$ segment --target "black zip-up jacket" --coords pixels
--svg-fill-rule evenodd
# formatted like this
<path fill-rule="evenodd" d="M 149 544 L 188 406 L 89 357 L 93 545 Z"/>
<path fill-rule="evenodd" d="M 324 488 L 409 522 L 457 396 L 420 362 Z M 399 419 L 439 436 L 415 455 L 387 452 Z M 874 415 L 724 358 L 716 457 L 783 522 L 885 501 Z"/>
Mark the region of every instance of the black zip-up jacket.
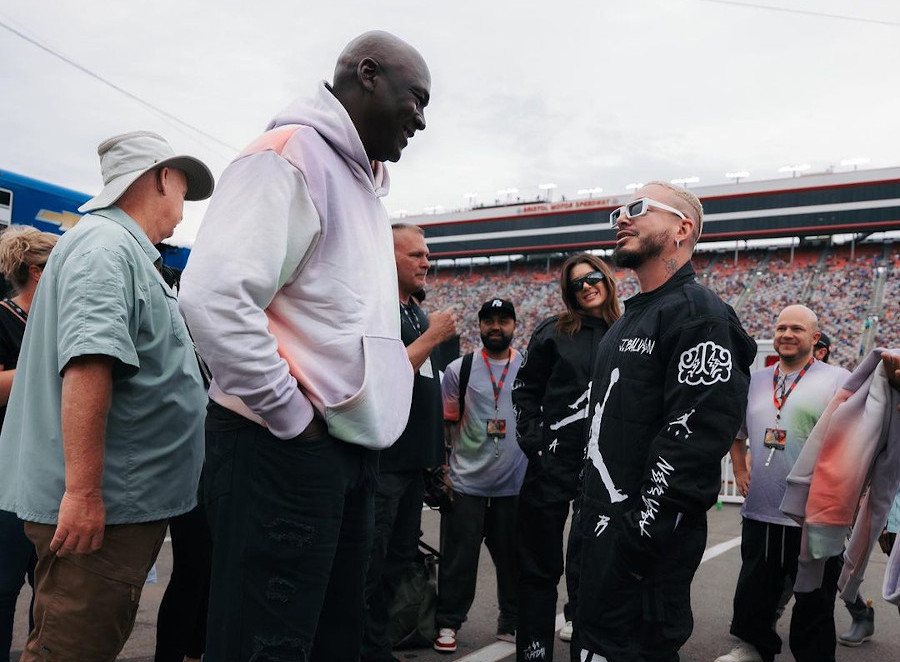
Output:
<path fill-rule="evenodd" d="M 432 377 L 421 375 L 421 369 L 415 373 L 409 419 L 405 430 L 394 444 L 379 453 L 379 472 L 389 472 L 412 471 L 438 466 L 443 462 L 443 417 L 439 371 L 441 364 L 441 348 L 436 346 L 430 355 Z M 429 328 L 428 316 L 411 297 L 408 310 L 411 315 L 415 315 L 420 330 L 416 329 L 408 316 L 400 311 L 401 329 L 401 338 L 405 346 L 409 346 Z"/>
<path fill-rule="evenodd" d="M 704 521 L 706 511 L 716 502 L 720 487 L 720 461 L 732 444 L 746 411 L 750 366 L 756 354 L 756 344 L 743 329 L 733 309 L 709 289 L 697 283 L 690 262 L 658 289 L 627 299 L 624 314 L 605 335 L 599 347 L 593 373 L 587 455 L 584 482 L 585 499 L 598 522 L 584 522 L 584 530 L 600 537 L 607 516 L 617 555 L 635 575 L 642 576 L 652 568 L 654 559 L 664 556 L 681 520 Z"/>
<path fill-rule="evenodd" d="M 543 498 L 554 501 L 567 501 L 575 498 L 584 461 L 584 450 L 588 427 L 588 404 L 590 375 L 600 341 L 609 327 L 602 319 L 590 317 L 583 318 L 580 330 L 573 336 L 557 331 L 558 315 L 541 322 L 533 333 L 512 394 L 517 417 L 516 430 L 518 443 L 531 462 L 540 464 L 540 490 Z"/>

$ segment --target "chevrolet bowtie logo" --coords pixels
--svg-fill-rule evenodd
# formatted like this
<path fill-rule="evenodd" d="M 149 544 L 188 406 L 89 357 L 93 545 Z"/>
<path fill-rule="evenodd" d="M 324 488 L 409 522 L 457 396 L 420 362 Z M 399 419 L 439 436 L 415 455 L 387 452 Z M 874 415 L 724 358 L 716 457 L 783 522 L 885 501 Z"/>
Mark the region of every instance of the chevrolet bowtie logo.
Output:
<path fill-rule="evenodd" d="M 41 221 L 58 225 L 61 230 L 67 230 L 72 228 L 80 219 L 82 216 L 68 211 L 58 212 L 42 209 L 37 214 L 35 218 Z"/>

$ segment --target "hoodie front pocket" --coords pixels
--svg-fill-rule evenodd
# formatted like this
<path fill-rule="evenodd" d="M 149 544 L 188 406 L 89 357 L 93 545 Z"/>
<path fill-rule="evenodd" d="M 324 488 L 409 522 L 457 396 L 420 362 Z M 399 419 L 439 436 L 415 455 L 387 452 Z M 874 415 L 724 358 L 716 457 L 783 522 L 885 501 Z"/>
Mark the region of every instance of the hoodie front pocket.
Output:
<path fill-rule="evenodd" d="M 325 407 L 325 416 L 330 434 L 344 441 L 379 450 L 389 447 L 402 433 L 406 426 L 410 409 L 414 376 L 405 347 L 399 339 L 375 336 L 362 336 L 364 371 L 362 384 L 359 390 L 344 401 Z"/>

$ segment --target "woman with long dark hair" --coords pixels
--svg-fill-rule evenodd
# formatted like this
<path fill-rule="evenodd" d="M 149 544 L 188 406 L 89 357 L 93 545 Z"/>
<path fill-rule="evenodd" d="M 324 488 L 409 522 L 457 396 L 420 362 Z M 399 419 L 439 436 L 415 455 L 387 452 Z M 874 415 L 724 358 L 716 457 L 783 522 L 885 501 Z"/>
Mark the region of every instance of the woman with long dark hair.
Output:
<path fill-rule="evenodd" d="M 606 331 L 621 315 L 614 278 L 608 266 L 597 256 L 584 253 L 569 257 L 563 264 L 560 277 L 560 289 L 565 312 L 541 322 L 534 331 L 512 396 L 517 413 L 517 435 L 520 446 L 530 461 L 519 498 L 518 515 L 520 554 L 519 607 L 517 638 L 517 660 L 552 659 L 558 582 L 563 572 L 563 533 L 570 505 L 578 496 L 588 422 L 589 382 L 596 349 Z M 565 565 L 569 600 L 565 607 L 566 625 L 560 635 L 566 640 L 571 639 L 571 621 L 575 611 L 580 546 L 576 536 L 571 536 Z"/>
<path fill-rule="evenodd" d="M 0 235 L 0 272 L 14 291 L 14 296 L 0 300 L 0 426 L 5 415 L 27 320 L 28 313 L 46 262 L 58 238 L 56 235 L 40 231 L 31 226 L 12 226 Z M 33 588 L 36 553 L 33 545 L 24 534 L 24 522 L 14 513 L 0 510 L 0 659 L 9 660 L 14 618 L 17 599 L 26 577 Z"/>

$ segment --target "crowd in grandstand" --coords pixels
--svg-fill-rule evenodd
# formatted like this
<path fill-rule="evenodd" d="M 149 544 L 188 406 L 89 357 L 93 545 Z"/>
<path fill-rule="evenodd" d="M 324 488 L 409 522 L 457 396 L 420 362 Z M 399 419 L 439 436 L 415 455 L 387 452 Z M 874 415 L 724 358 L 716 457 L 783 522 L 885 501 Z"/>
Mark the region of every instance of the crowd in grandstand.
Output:
<path fill-rule="evenodd" d="M 738 253 L 724 252 L 696 253 L 693 263 L 699 279 L 734 307 L 749 334 L 758 339 L 771 335 L 773 316 L 788 304 L 800 300 L 818 313 L 822 328 L 833 338 L 833 362 L 850 370 L 874 346 L 894 347 L 900 345 L 900 331 L 894 321 L 898 315 L 888 303 L 900 299 L 900 251 L 896 244 L 878 244 L 847 245 L 824 248 L 756 249 Z M 562 259 L 543 259 L 490 265 L 440 266 L 430 274 L 427 307 L 433 310 L 454 306 L 461 318 L 461 351 L 470 351 L 479 344 L 475 314 L 480 302 L 499 291 L 515 302 L 519 311 L 518 344 L 524 347 L 537 323 L 555 312 L 559 299 L 555 277 Z M 631 272 L 613 268 L 623 302 L 638 291 L 637 282 Z"/>

